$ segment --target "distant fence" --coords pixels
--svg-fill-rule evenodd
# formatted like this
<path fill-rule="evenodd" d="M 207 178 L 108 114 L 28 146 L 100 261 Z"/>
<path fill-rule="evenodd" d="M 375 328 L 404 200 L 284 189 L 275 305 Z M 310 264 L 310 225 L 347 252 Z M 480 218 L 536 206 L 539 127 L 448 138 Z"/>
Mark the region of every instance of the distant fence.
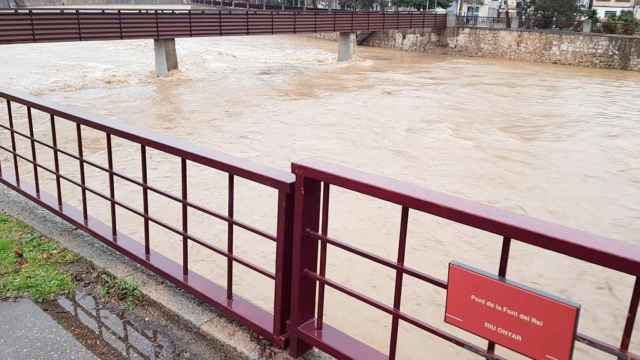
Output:
<path fill-rule="evenodd" d="M 189 37 L 276 34 L 293 33 L 377 31 L 412 29 L 429 29 L 433 31 L 442 31 L 446 26 L 446 15 L 429 12 L 388 12 L 360 11 L 356 12 L 342 11 L 330 12 L 326 11 L 270 10 L 240 10 L 236 9 L 216 10 L 209 9 L 195 10 L 163 10 L 79 9 L 22 9 L 0 11 L 0 44 L 43 42 L 141 39 L 145 38 L 156 39 Z"/>
<path fill-rule="evenodd" d="M 630 245 L 464 200 L 393 180 L 318 161 L 295 162 L 292 166 L 293 174 L 265 167 L 227 155 L 204 150 L 157 134 L 131 128 L 118 122 L 85 115 L 43 102 L 35 97 L 0 92 L 6 107 L 5 122 L 0 123 L 0 131 L 9 141 L 0 145 L 9 160 L 0 163 L 0 182 L 215 307 L 281 347 L 289 346 L 291 355 L 300 356 L 313 346 L 341 359 L 396 359 L 399 325 L 405 323 L 487 359 L 505 359 L 494 352 L 496 344 L 489 342 L 486 349 L 445 331 L 440 323 L 432 324 L 401 310 L 403 279 L 409 277 L 446 291 L 449 285 L 447 281 L 422 272 L 405 264 L 408 220 L 411 212 L 424 213 L 497 235 L 503 242 L 497 275 L 506 280 L 511 243 L 518 242 L 587 262 L 631 276 L 635 281 L 618 345 L 613 345 L 580 332 L 574 337 L 576 341 L 621 359 L 640 359 L 638 355 L 629 351 L 640 299 L 640 247 Z M 369 198 L 398 205 L 399 232 L 396 260 L 375 255 L 375 249 L 354 247 L 347 239 L 336 239 L 328 233 L 331 187 L 346 189 Z M 326 286 L 360 302 L 364 308 L 371 308 L 391 316 L 389 350 L 383 353 L 324 322 L 324 297 Z M 329 278 L 326 269 L 329 245 L 395 272 L 393 303 L 387 304 Z M 234 186 L 236 178 L 242 178 L 264 189 L 277 190 L 276 234 L 270 234 L 237 219 L 234 214 Z M 209 198 L 193 199 L 188 184 L 190 163 L 226 173 L 227 213 L 211 210 Z M 274 282 L 272 311 L 265 311 L 252 301 L 235 295 L 233 270 L 236 263 Z M 265 269 L 234 254 L 234 232 L 239 227 L 276 244 L 275 269 Z M 170 175 L 180 186 L 180 194 L 173 194 L 148 183 L 147 149 L 152 149 L 180 162 L 180 171 Z M 190 265 L 189 245 L 198 244 L 209 252 L 226 258 L 226 282 L 219 284 L 193 270 Z M 222 248 L 194 235 L 189 225 L 189 211 L 197 211 L 227 226 L 226 247 Z M 140 156 L 140 180 L 116 170 L 113 158 L 112 139 L 124 139 L 138 147 Z M 148 212 L 152 193 L 179 205 L 181 225 L 173 225 L 160 220 Z M 155 250 L 149 230 L 149 224 L 163 228 L 180 237 L 174 248 L 179 260 L 173 260 Z M 106 166 L 86 158 L 82 132 L 89 128 L 105 139 Z M 125 210 L 143 219 L 142 238 L 137 241 L 120 230 L 116 208 Z M 136 208 L 123 201 L 116 186 L 116 179 L 142 190 L 142 208 Z M 88 194 L 104 199 L 110 214 L 110 224 L 106 224 L 93 217 L 86 203 Z M 82 205 L 78 209 L 63 200 L 62 183 L 79 189 Z M 59 144 L 57 124 L 61 121 L 73 123 L 73 144 Z M 88 184 L 85 173 L 89 167 L 108 177 L 108 185 L 101 188 Z M 42 173 L 53 176 L 55 195 L 44 192 Z M 47 166 L 38 155 L 37 148 L 53 152 L 53 165 Z M 60 168 L 60 155 L 74 162 L 74 170 Z M 19 130 L 14 122 L 18 113 L 27 129 Z M 387 326 L 374 322 L 365 326 L 381 331 Z M 26 167 L 31 170 L 27 179 L 20 170 Z M 18 140 L 27 146 L 17 147 Z"/>
<path fill-rule="evenodd" d="M 578 19 L 569 20 L 551 19 L 544 19 L 540 17 L 512 17 L 509 22 L 505 16 L 497 17 L 465 16 L 457 16 L 456 26 L 499 28 L 512 28 L 532 30 L 550 30 L 576 32 L 583 32 L 585 28 L 585 23 L 592 20 Z M 590 31 L 594 33 L 629 35 L 640 33 L 640 23 L 636 24 L 618 21 L 604 19 L 591 24 Z"/>
<path fill-rule="evenodd" d="M 489 27 L 495 27 L 499 26 L 506 27 L 506 17 L 494 17 L 472 16 L 457 16 L 456 19 L 458 21 L 455 23 L 459 26 L 466 26 Z"/>

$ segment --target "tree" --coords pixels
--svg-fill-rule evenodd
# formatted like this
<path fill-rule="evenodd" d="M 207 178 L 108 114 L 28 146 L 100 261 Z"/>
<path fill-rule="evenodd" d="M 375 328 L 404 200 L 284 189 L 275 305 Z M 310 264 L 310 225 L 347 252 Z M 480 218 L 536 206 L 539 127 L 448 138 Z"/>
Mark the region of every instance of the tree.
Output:
<path fill-rule="evenodd" d="M 576 0 L 530 0 L 528 14 L 535 17 L 535 26 L 541 28 L 550 28 L 565 23 L 570 23 L 574 22 L 579 11 L 579 9 Z"/>

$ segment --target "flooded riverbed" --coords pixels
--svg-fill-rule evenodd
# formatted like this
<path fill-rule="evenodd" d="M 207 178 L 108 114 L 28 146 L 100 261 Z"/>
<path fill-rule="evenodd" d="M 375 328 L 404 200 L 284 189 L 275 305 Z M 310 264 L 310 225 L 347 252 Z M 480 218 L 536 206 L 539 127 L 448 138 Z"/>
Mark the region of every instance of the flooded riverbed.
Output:
<path fill-rule="evenodd" d="M 181 72 L 163 80 L 153 76 L 152 41 L 107 42 L 2 46 L 0 54 L 0 88 L 21 90 L 92 113 L 120 119 L 135 127 L 155 130 L 201 145 L 286 170 L 292 160 L 314 157 L 403 180 L 491 205 L 640 245 L 640 74 L 635 73 L 406 53 L 388 50 L 360 48 L 360 59 L 352 64 L 335 64 L 335 43 L 293 36 L 181 39 L 177 41 Z M 633 278 L 514 243 L 509 271 L 511 278 L 583 304 L 579 331 L 618 345 L 626 314 Z M 501 240 L 495 236 L 411 212 L 409 226 L 407 264 L 444 280 L 449 260 L 457 260 L 496 273 Z M 330 235 L 391 259 L 396 257 L 400 208 L 337 190 L 332 193 Z M 387 352 L 391 319 L 328 289 L 326 321 Z M 394 273 L 336 250 L 329 249 L 328 276 L 392 305 Z M 403 359 L 476 358 L 464 351 L 402 323 L 400 330 L 399 355 Z M 274 233 L 275 193 L 240 182 L 237 191 L 236 217 Z M 404 288 L 402 308 L 411 315 L 438 325 L 442 324 L 444 292 L 408 279 Z M 226 212 L 226 178 L 220 174 L 201 175 L 192 167 L 193 200 Z M 179 195 L 179 162 L 150 152 L 150 182 Z M 237 291 L 270 309 L 273 283 L 237 267 Z M 273 244 L 238 231 L 237 254 L 273 269 Z M 193 246 L 194 269 L 224 284 L 226 259 Z M 226 225 L 193 213 L 189 224 L 194 233 L 221 247 L 226 246 Z M 115 168 L 139 178 L 138 147 L 115 139 Z M 180 261 L 179 238 L 153 228 L 152 246 Z M 86 130 L 86 153 L 93 160 L 106 163 L 104 135 Z M 179 227 L 180 207 L 152 200 L 152 214 Z M 118 220 L 124 231 L 140 240 L 142 222 L 129 212 L 118 211 Z M 117 196 L 140 209 L 141 193 L 137 188 L 118 182 Z M 59 135 L 63 148 L 75 151 L 74 131 L 70 124 L 60 124 Z M 90 197 L 89 212 L 109 223 L 109 212 L 103 201 Z M 106 191 L 104 173 L 88 172 L 88 183 Z M 578 344 L 576 358 L 606 358 Z M 48 135 L 47 118 L 36 116 L 36 134 Z M 79 191 L 66 185 L 65 197 L 79 202 Z M 631 348 L 640 351 L 637 329 Z M 450 329 L 484 347 L 483 341 Z M 18 127 L 26 129 L 23 115 L 17 114 Z M 5 133 L 1 133 L 2 146 L 10 143 Z M 29 155 L 28 142 L 18 144 Z M 72 163 L 62 171 L 75 172 Z M 56 193 L 52 183 L 45 189 Z M 39 158 L 51 157 L 43 150 Z"/>

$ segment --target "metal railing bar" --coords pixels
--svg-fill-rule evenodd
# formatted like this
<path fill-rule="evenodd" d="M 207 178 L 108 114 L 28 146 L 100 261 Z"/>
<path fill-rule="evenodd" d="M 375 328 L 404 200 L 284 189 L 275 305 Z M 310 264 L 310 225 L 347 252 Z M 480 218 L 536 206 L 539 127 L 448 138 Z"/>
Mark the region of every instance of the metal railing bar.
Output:
<path fill-rule="evenodd" d="M 411 184 L 380 176 L 370 174 L 337 165 L 315 160 L 308 160 L 292 164 L 294 170 L 320 181 L 327 181 L 331 184 L 404 206 L 461 224 L 520 241 L 538 247 L 635 276 L 640 276 L 640 248 L 626 243 L 555 224 L 487 206 L 464 199 L 433 191 Z"/>
<path fill-rule="evenodd" d="M 86 159 L 80 159 L 77 155 L 51 145 L 37 139 L 33 138 L 36 143 L 73 159 L 84 162 L 84 163 L 107 173 L 113 173 L 114 176 L 141 187 L 143 191 L 148 190 L 165 197 L 176 202 L 183 203 L 181 198 L 166 192 L 146 183 L 146 181 L 139 181 L 113 170 Z M 219 219 L 226 222 L 230 221 L 235 225 L 262 237 L 270 240 L 276 242 L 276 237 L 266 232 L 251 226 L 239 220 L 233 219 L 200 205 L 187 201 L 187 205 L 192 208 Z M 0 127 L 5 129 L 27 139 L 32 139 L 31 137 L 19 131 L 10 128 L 0 123 Z M 146 155 L 144 161 L 146 162 Z"/>
<path fill-rule="evenodd" d="M 15 95 L 0 91 L 0 97 L 56 116 L 94 129 L 109 133 L 115 136 L 167 153 L 213 168 L 271 187 L 291 192 L 295 178 L 291 173 L 260 165 L 253 162 L 226 154 L 203 148 L 166 136 L 149 131 L 133 128 L 119 121 L 93 116 L 87 116 L 76 110 L 64 109 L 60 106 L 51 104 L 36 97 L 26 94 Z"/>
<path fill-rule="evenodd" d="M 322 235 L 307 229 L 305 234 L 317 240 L 328 243 L 344 250 L 363 257 L 379 264 L 396 270 L 400 270 L 404 273 L 415 278 L 426 282 L 443 289 L 447 289 L 447 282 L 436 278 L 409 267 L 403 266 L 383 258 L 367 251 L 359 249 L 340 241 L 327 237 L 323 237 Z"/>
<path fill-rule="evenodd" d="M 636 277 L 629 307 L 621 342 L 620 349 L 625 352 L 629 350 L 632 335 L 640 301 L 640 277 Z"/>
<path fill-rule="evenodd" d="M 234 177 L 231 173 L 228 176 L 228 218 L 231 219 L 234 217 Z M 227 299 L 233 299 L 233 262 L 229 256 L 227 266 Z M 233 224 L 229 220 L 227 228 L 227 251 L 230 256 L 233 256 L 233 239 L 234 241 Z"/>
<path fill-rule="evenodd" d="M 62 193 L 60 177 L 59 172 L 60 172 L 59 157 L 57 146 L 57 136 L 55 122 L 55 118 L 53 114 L 50 114 L 50 124 L 52 141 L 53 147 L 54 167 L 56 175 L 55 174 L 56 184 L 56 188 L 58 208 L 60 211 L 62 208 Z"/>
<path fill-rule="evenodd" d="M 182 234 L 182 257 L 183 261 L 182 265 L 183 271 L 183 275 L 187 276 L 189 272 L 188 263 L 188 212 L 187 199 L 188 195 L 187 182 L 187 161 L 185 158 L 181 158 L 181 188 L 182 196 L 181 200 L 182 206 Z"/>
<path fill-rule="evenodd" d="M 151 216 L 145 216 L 145 214 L 134 208 L 87 186 L 83 186 L 78 182 L 59 173 L 60 178 L 80 188 L 84 188 L 88 192 L 95 195 L 124 209 L 170 231 L 177 235 L 183 236 L 187 236 L 188 240 L 193 241 L 200 245 L 225 257 L 231 256 L 223 250 L 200 239 L 190 234 L 186 234 L 182 231 L 166 223 Z M 275 280 L 275 274 L 259 267 L 237 256 L 233 255 L 230 257 L 240 264 L 261 274 L 274 280 Z M 55 171 L 41 164 L 37 164 L 38 167 L 54 175 L 56 175 Z M 29 158 L 20 154 L 16 154 L 19 158 L 30 163 L 32 163 Z M 0 149 L 10 153 L 14 153 L 9 149 L 1 145 L 0 144 Z"/>
<path fill-rule="evenodd" d="M 107 151 L 108 163 L 109 173 L 108 171 L 110 197 L 115 199 L 115 189 L 113 169 L 113 161 L 112 148 L 111 135 L 107 133 L 106 136 Z M 116 206 L 113 201 L 110 203 L 111 209 L 111 216 L 112 236 L 113 240 L 117 242 L 117 233 L 116 210 Z"/>
<path fill-rule="evenodd" d="M 400 311 L 401 303 L 403 280 L 403 271 L 401 270 L 404 266 L 406 246 L 408 219 L 409 209 L 403 205 L 401 212 L 400 230 L 398 251 L 397 258 L 397 263 L 400 268 L 396 270 L 396 275 L 394 293 L 394 303 L 393 308 L 398 311 Z M 396 358 L 397 341 L 399 322 L 399 318 L 393 314 L 392 318 L 392 322 L 389 351 L 389 359 L 393 360 Z"/>
<path fill-rule="evenodd" d="M 19 171 L 16 142 L 15 137 L 15 133 L 11 132 L 10 136 L 13 153 L 14 172 L 17 186 L 20 186 L 20 180 Z M 9 127 L 10 131 L 14 131 L 13 116 L 11 103 L 8 99 L 6 100 L 8 117 Z"/>
<path fill-rule="evenodd" d="M 149 221 L 147 217 L 149 216 L 148 190 L 147 185 L 147 161 L 146 148 L 144 145 L 140 145 L 141 149 L 141 166 L 142 188 L 143 196 L 144 230 L 145 258 L 146 257 L 148 261 L 150 254 L 150 236 Z"/>
<path fill-rule="evenodd" d="M 78 149 L 79 165 L 80 178 L 80 182 L 82 185 L 81 189 L 82 203 L 82 208 L 83 218 L 85 225 L 88 223 L 88 215 L 87 200 L 85 184 L 85 173 L 82 138 L 81 125 L 80 123 L 76 123 L 76 137 Z"/>
<path fill-rule="evenodd" d="M 33 141 L 34 135 L 33 121 L 31 108 L 27 106 L 27 113 L 29 132 L 31 138 L 30 143 L 32 155 L 33 164 L 37 163 L 37 156 L 35 146 L 35 142 Z M 37 197 L 39 197 L 40 193 L 38 170 L 37 166 L 33 165 L 34 179 L 34 183 Z"/>
<path fill-rule="evenodd" d="M 328 286 L 340 292 L 356 299 L 366 304 L 409 323 L 419 328 L 473 352 L 483 356 L 489 359 L 506 360 L 502 357 L 494 354 L 490 354 L 478 347 L 445 332 L 437 329 L 428 324 L 409 315 L 396 310 L 389 306 L 384 304 L 361 293 L 328 279 L 322 277 L 306 268 L 303 273 L 306 276 L 319 282 L 323 282 Z"/>
<path fill-rule="evenodd" d="M 624 352 L 614 346 L 604 342 L 596 339 L 585 334 L 577 333 L 575 339 L 575 341 L 579 342 L 595 349 L 614 356 L 620 359 L 635 360 L 640 360 L 640 355 L 630 352 Z"/>
<path fill-rule="evenodd" d="M 509 257 L 510 251 L 511 239 L 507 237 L 503 237 L 500 260 L 499 265 L 498 276 L 505 278 L 506 276 Z M 492 354 L 495 352 L 495 348 L 496 344 L 492 341 L 489 341 L 487 347 L 487 352 Z"/>
<path fill-rule="evenodd" d="M 330 185 L 325 182 L 322 188 L 322 200 L 321 235 L 325 237 L 328 235 L 329 199 L 330 189 Z M 318 293 L 316 323 L 316 328 L 322 328 L 324 311 L 324 299 L 325 287 L 323 283 L 318 283 Z M 327 243 L 323 241 L 320 245 L 320 257 L 318 273 L 321 277 L 325 277 L 326 271 Z"/>

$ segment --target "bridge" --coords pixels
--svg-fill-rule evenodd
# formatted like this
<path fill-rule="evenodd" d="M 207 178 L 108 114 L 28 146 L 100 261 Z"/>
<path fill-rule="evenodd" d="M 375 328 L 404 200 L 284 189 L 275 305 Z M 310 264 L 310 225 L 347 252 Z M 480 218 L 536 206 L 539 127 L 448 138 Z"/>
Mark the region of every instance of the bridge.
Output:
<path fill-rule="evenodd" d="M 277 10 L 251 9 L 249 3 L 243 3 L 248 9 L 241 10 L 237 8 L 215 9 L 125 9 L 78 9 L 60 8 L 38 9 L 0 9 L 0 44 L 112 40 L 153 39 L 155 44 L 156 70 L 160 76 L 177 67 L 175 38 L 225 36 L 290 34 L 332 32 L 341 32 L 338 59 L 346 60 L 351 58 L 355 44 L 355 33 L 394 30 L 423 29 L 427 31 L 441 31 L 446 27 L 447 15 L 428 11 L 419 12 L 413 11 L 392 12 L 382 11 L 352 11 L 309 9 L 293 9 Z"/>

